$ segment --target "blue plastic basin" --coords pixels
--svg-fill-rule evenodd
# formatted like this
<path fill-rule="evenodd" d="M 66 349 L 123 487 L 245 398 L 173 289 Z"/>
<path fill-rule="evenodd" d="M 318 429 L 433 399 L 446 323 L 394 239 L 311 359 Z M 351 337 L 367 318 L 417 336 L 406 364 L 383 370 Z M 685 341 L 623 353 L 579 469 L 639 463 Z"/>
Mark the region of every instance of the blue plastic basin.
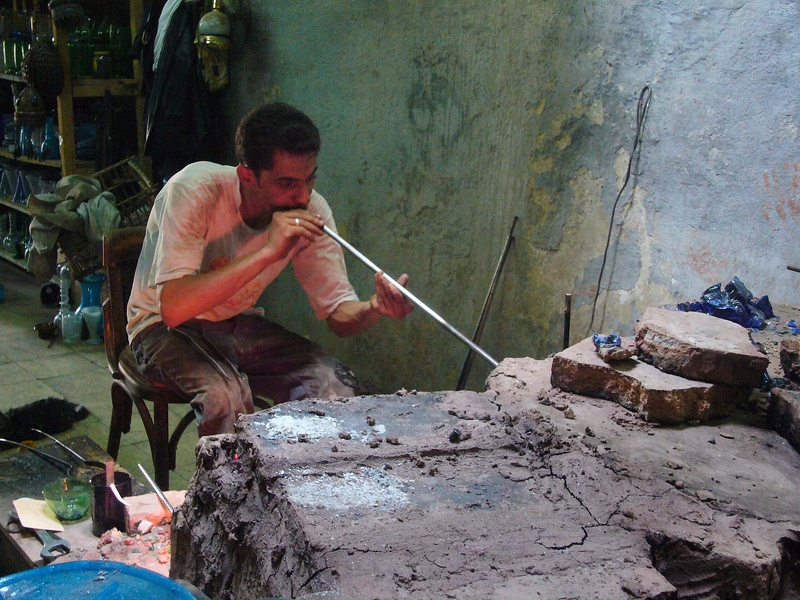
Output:
<path fill-rule="evenodd" d="M 0 600 L 46 600 L 79 598 L 89 600 L 158 600 L 165 599 L 178 600 L 182 599 L 194 600 L 194 596 L 188 590 L 169 578 L 149 570 L 112 561 L 74 561 L 36 568 L 0 578 Z"/>

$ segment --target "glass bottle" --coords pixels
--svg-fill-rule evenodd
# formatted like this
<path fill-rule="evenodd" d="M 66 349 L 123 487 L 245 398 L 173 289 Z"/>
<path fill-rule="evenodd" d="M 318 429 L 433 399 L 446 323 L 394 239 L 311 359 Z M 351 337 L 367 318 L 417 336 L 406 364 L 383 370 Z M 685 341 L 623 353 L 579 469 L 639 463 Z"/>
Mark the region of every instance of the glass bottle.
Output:
<path fill-rule="evenodd" d="M 93 76 L 98 79 L 107 79 L 111 78 L 113 74 L 112 69 L 112 59 L 111 52 L 107 50 L 97 50 L 94 52 L 93 63 Z"/>
<path fill-rule="evenodd" d="M 131 34 L 129 26 L 123 25 L 113 24 L 109 26 L 109 40 L 112 59 L 112 69 L 113 77 L 118 78 L 123 78 L 132 77 L 132 61 L 128 54 L 132 44 L 131 39 Z"/>
<path fill-rule="evenodd" d="M 71 345 L 77 343 L 81 340 L 82 328 L 83 321 L 81 315 L 75 313 L 70 310 L 69 299 L 69 289 L 72 281 L 70 268 L 67 263 L 64 263 L 59 270 L 60 302 L 60 309 L 54 320 L 54 324 L 60 324 L 63 344 Z"/>
<path fill-rule="evenodd" d="M 9 218 L 8 211 L 2 211 L 0 214 L 0 244 L 8 234 L 10 229 L 9 226 Z"/>
<path fill-rule="evenodd" d="M 55 130 L 54 122 L 52 117 L 48 117 L 46 122 L 44 136 L 40 150 L 40 156 L 41 160 L 60 160 L 60 146 L 58 137 Z"/>
<path fill-rule="evenodd" d="M 15 253 L 15 247 L 16 243 L 15 236 L 15 230 L 17 226 L 16 219 L 16 211 L 12 211 L 8 213 L 9 225 L 8 230 L 2 241 L 2 247 L 5 252 L 13 256 Z"/>
<path fill-rule="evenodd" d="M 16 182 L 15 187 L 12 198 L 12 201 L 18 204 L 23 204 L 23 205 L 27 203 L 28 194 L 26 192 L 26 188 L 24 178 L 24 176 L 19 168 L 16 173 Z"/>
<path fill-rule="evenodd" d="M 11 172 L 6 169 L 2 169 L 2 176 L 0 176 L 0 196 L 6 197 L 10 198 L 13 197 L 13 187 L 10 180 L 11 176 Z"/>
<path fill-rule="evenodd" d="M 106 281 L 106 277 L 103 273 L 97 272 L 93 272 L 80 280 L 81 290 L 81 301 L 80 305 L 75 312 L 80 315 L 83 308 L 92 306 L 101 307 L 101 298 L 102 284 Z"/>
<path fill-rule="evenodd" d="M 30 27 L 33 43 L 41 41 L 52 41 L 52 30 L 50 14 L 51 13 L 40 10 L 40 7 L 30 14 Z"/>
<path fill-rule="evenodd" d="M 21 155 L 27 158 L 35 158 L 35 150 L 33 142 L 31 127 L 28 125 L 24 125 L 20 128 L 19 139 L 19 151 Z"/>

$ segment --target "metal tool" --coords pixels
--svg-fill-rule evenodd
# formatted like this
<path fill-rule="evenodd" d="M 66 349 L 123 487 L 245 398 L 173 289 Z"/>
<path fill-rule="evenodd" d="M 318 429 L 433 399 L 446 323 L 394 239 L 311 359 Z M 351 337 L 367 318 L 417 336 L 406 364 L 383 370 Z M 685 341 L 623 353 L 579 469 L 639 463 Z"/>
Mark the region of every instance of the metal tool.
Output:
<path fill-rule="evenodd" d="M 140 463 L 139 462 L 138 466 L 150 486 L 156 494 L 164 506 L 169 510 L 171 514 L 174 514 L 175 509 L 166 497 L 165 495 L 159 487 Z"/>
<path fill-rule="evenodd" d="M 40 552 L 40 557 L 46 561 L 52 560 L 61 555 L 69 553 L 71 550 L 70 542 L 61 538 L 56 534 L 52 534 L 46 530 L 40 529 L 34 529 L 33 532 L 40 541 L 42 542 L 43 546 Z"/>
<path fill-rule="evenodd" d="M 29 529 L 33 532 L 43 545 L 39 555 L 46 563 L 58 557 L 71 551 L 71 544 L 54 533 L 52 534 L 46 530 L 40 529 Z M 11 518 L 21 524 L 18 514 L 14 509 L 10 513 Z"/>
<path fill-rule="evenodd" d="M 75 451 L 51 435 L 45 432 L 35 428 L 32 428 L 31 430 L 45 436 L 53 441 L 63 449 L 70 455 L 78 460 L 84 465 L 101 468 L 105 469 L 105 464 L 99 461 L 85 459 Z"/>
<path fill-rule="evenodd" d="M 29 451 L 54 465 L 58 468 L 64 470 L 66 474 L 71 475 L 74 468 L 73 465 L 67 462 L 29 446 L 13 441 L 2 438 L 0 438 L 0 443 L 3 443 L 15 446 Z"/>
<path fill-rule="evenodd" d="M 327 226 L 323 225 L 324 232 L 353 254 L 357 258 L 372 270 L 377 273 L 382 272 L 388 281 L 398 289 L 401 293 L 434 319 L 448 331 L 486 360 L 495 368 L 499 363 L 481 348 L 460 332 L 403 286 L 388 275 L 374 263 L 354 247 Z"/>
<path fill-rule="evenodd" d="M 479 343 L 481 338 L 485 323 L 498 281 L 513 240 L 513 234 L 518 218 L 515 216 L 512 223 L 505 245 L 494 274 L 474 333 L 472 339 L 473 343 Z M 467 354 L 455 390 L 463 390 L 466 385 L 474 358 L 474 354 L 471 349 Z"/>

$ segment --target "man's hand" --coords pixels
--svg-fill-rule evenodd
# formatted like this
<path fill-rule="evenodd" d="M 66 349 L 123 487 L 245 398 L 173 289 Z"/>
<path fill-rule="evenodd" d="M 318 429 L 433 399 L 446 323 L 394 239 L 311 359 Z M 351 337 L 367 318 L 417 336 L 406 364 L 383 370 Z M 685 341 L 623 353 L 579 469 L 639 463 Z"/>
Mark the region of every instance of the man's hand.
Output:
<path fill-rule="evenodd" d="M 280 259 L 285 258 L 302 237 L 312 242 L 323 233 L 323 226 L 324 222 L 320 216 L 301 209 L 295 209 L 286 211 L 280 211 L 273 214 L 268 235 L 265 242 L 265 246 L 270 247 L 273 253 Z"/>
<path fill-rule="evenodd" d="M 376 273 L 375 277 L 376 293 L 367 301 L 346 301 L 340 304 L 327 319 L 328 325 L 337 336 L 347 337 L 365 331 L 379 322 L 383 316 L 398 319 L 402 319 L 414 309 L 413 304 L 381 273 Z M 408 275 L 404 274 L 396 280 L 403 286 L 409 281 Z"/>
<path fill-rule="evenodd" d="M 370 302 L 371 308 L 381 314 L 394 319 L 402 319 L 415 309 L 413 305 L 396 286 L 389 282 L 382 272 L 374 274 L 376 294 L 371 297 Z M 403 274 L 397 279 L 397 283 L 405 287 L 409 280 L 408 274 Z"/>

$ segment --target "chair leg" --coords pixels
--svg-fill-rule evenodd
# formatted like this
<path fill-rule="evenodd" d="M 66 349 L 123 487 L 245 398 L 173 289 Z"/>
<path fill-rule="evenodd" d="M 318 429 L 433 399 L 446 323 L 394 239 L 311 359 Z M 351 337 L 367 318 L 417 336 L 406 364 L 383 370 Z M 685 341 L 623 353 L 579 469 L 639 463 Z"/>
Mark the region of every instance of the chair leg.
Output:
<path fill-rule="evenodd" d="M 154 466 L 155 474 L 154 478 L 158 486 L 163 490 L 169 489 L 170 454 L 169 433 L 169 403 L 155 400 L 153 409 L 154 417 L 154 437 L 151 441 L 151 448 Z"/>
<path fill-rule="evenodd" d="M 188 426 L 195 420 L 196 416 L 194 410 L 190 409 L 182 418 L 174 430 L 170 438 L 169 445 L 170 466 L 170 470 L 175 470 L 176 466 L 176 460 L 177 448 L 182 435 Z"/>
<path fill-rule="evenodd" d="M 122 433 L 130 433 L 132 410 L 133 402 L 127 392 L 121 384 L 114 382 L 111 389 L 112 405 L 111 426 L 110 424 L 109 434 L 106 451 L 116 462 L 118 456 Z"/>

